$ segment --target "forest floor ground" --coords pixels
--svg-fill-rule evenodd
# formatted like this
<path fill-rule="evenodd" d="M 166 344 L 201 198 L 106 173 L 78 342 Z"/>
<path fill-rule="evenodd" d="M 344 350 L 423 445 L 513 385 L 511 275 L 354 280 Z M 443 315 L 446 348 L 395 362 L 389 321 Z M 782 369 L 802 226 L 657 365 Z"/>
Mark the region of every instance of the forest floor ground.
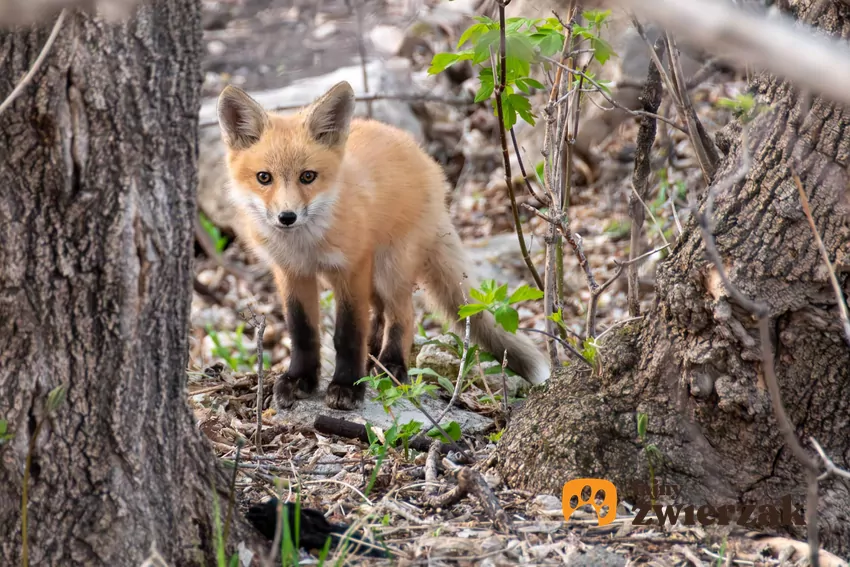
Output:
<path fill-rule="evenodd" d="M 319 432 L 312 425 L 317 413 L 362 424 L 367 418 L 385 429 L 391 420 L 376 402 L 370 402 L 370 412 L 327 412 L 317 398 L 282 416 L 268 408 L 263 415 L 262 455 L 255 446 L 257 383 L 253 314 L 265 318 L 264 347 L 271 367 L 264 372 L 265 407 L 270 407 L 274 376 L 288 366 L 289 340 L 271 275 L 259 272 L 244 278 L 221 267 L 200 252 L 196 260 L 196 277 L 211 293 L 194 295 L 188 393 L 201 430 L 209 437 L 219 457 L 232 462 L 242 439 L 235 499 L 240 510 L 279 492 L 274 479 L 285 479 L 300 488 L 303 506 L 322 510 L 330 520 L 355 524 L 381 539 L 396 556 L 392 564 L 467 565 L 778 565 L 792 558 L 793 541 L 736 531 L 677 525 L 634 526 L 635 511 L 623 506 L 612 524 L 599 527 L 594 513 L 580 509 L 565 523 L 559 494 L 531 494 L 505 486 L 488 465 L 506 412 L 485 381 L 472 382 L 458 398 L 453 416 L 462 425 L 464 445 L 513 524 L 513 532 L 498 529 L 477 498 L 468 495 L 452 506 L 434 510 L 425 491 L 426 452 L 389 450 L 367 494 L 377 459 L 367 442 Z M 226 0 L 204 3 L 206 57 L 204 96 L 213 98 L 227 81 L 252 91 L 277 88 L 358 62 L 358 28 L 346 1 L 301 2 L 266 0 Z M 628 260 L 628 203 L 637 121 L 629 120 L 598 147 L 601 176 L 574 188 L 569 212 L 572 232 L 578 233 L 597 282 L 614 276 L 617 261 Z M 519 254 L 502 170 L 497 162 L 449 172 L 456 189 L 451 195 L 451 212 L 478 271 L 510 287 L 533 283 Z M 656 248 L 679 235 L 669 197 L 672 189 L 679 215 L 685 215 L 682 188 L 700 177 L 684 137 L 673 130 L 674 157 L 657 168 L 668 172 L 666 185 L 656 176 L 647 205 L 655 216 L 646 220 L 644 250 Z M 565 253 L 564 320 L 574 332 L 582 334 L 589 293 L 586 280 L 573 254 Z M 713 133 L 728 120 L 728 114 L 717 109 L 716 100 L 742 90 L 741 78 L 714 77 L 693 91 L 693 102 Z M 403 32 L 411 17 L 405 2 L 366 2 L 366 28 Z M 626 278 L 622 276 L 600 300 L 598 326 L 602 331 L 628 318 Z M 325 291 L 322 298 L 324 381 L 332 370 L 333 297 Z M 465 114 L 464 125 L 482 130 L 495 156 L 499 147 L 489 110 L 481 105 Z M 542 246 L 545 223 L 524 211 L 521 215 L 537 268 L 543 270 Z M 416 305 L 420 336 L 431 340 L 445 330 L 418 298 Z M 644 314 L 654 300 L 653 272 L 658 253 L 641 268 L 641 297 Z M 520 327 L 544 328 L 542 302 L 528 302 L 519 307 Z M 238 244 L 223 236 L 225 263 L 259 269 Z M 443 495 L 455 484 L 443 471 L 436 494 Z M 430 407 L 444 408 L 450 394 L 442 388 Z M 454 142 L 443 142 L 442 159 L 459 153 Z M 543 349 L 543 335 L 529 334 Z M 520 200 L 533 202 L 523 189 Z M 361 564 L 378 564 L 370 557 Z M 404 415 L 417 415 L 410 407 Z"/>

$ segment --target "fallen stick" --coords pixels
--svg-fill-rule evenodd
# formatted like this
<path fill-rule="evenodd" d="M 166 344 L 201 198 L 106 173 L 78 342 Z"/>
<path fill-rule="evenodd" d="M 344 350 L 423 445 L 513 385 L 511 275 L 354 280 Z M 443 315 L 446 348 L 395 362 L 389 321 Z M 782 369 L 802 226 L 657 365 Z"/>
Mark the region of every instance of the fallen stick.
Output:
<path fill-rule="evenodd" d="M 369 440 L 365 425 L 341 419 L 331 417 L 323 415 L 318 415 L 314 422 L 314 429 L 319 432 L 328 435 L 335 435 L 351 439 L 358 439 L 368 444 Z M 428 452 L 434 440 L 422 435 L 411 438 L 409 444 L 410 448 L 414 449 L 421 452 Z M 439 441 L 439 450 L 441 454 L 445 454 L 449 451 L 449 446 Z"/>
<path fill-rule="evenodd" d="M 512 531 L 512 523 L 499 502 L 497 497 L 480 472 L 468 467 L 461 467 L 456 474 L 458 485 L 443 495 L 428 499 L 426 503 L 429 507 L 445 509 L 459 502 L 464 496 L 471 495 L 475 496 L 481 504 L 488 517 L 495 523 L 497 528 L 503 531 Z"/>

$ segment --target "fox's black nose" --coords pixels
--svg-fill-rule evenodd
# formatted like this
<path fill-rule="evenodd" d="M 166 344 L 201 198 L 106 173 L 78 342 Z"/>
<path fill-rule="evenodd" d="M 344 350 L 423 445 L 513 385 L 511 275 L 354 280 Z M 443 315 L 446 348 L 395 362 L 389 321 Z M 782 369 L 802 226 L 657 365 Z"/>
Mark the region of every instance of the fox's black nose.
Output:
<path fill-rule="evenodd" d="M 297 213 L 290 211 L 285 211 L 278 214 L 278 219 L 281 224 L 285 226 L 290 226 L 295 222 L 297 218 Z"/>

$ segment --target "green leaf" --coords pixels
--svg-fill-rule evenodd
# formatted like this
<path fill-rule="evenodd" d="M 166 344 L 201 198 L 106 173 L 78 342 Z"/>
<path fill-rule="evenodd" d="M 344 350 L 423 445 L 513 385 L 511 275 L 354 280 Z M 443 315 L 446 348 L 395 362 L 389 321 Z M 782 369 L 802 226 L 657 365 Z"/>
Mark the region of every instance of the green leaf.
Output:
<path fill-rule="evenodd" d="M 594 56 L 600 64 L 604 65 L 611 57 L 617 55 L 612 46 L 607 41 L 595 36 L 591 40 L 591 45 L 594 50 Z"/>
<path fill-rule="evenodd" d="M 399 432 L 399 436 L 402 437 L 410 438 L 416 435 L 420 431 L 423 424 L 420 422 L 412 420 L 402 426 Z"/>
<path fill-rule="evenodd" d="M 531 102 L 527 98 L 517 94 L 511 94 L 506 97 L 511 106 L 525 121 L 531 125 L 535 124 L 534 116 L 532 110 Z"/>
<path fill-rule="evenodd" d="M 518 312 L 512 307 L 508 305 L 503 305 L 496 309 L 494 314 L 497 322 L 507 331 L 514 334 L 517 330 L 519 325 L 519 319 Z"/>
<path fill-rule="evenodd" d="M 506 130 L 510 130 L 515 126 L 517 119 L 517 113 L 511 104 L 510 99 L 507 97 L 509 96 L 506 92 L 502 94 L 502 104 L 503 120 Z M 494 114 L 497 114 L 498 109 L 494 107 Z"/>
<path fill-rule="evenodd" d="M 453 394 L 454 392 L 454 385 L 447 377 L 440 376 L 437 380 L 439 385 L 445 389 L 448 393 Z"/>
<path fill-rule="evenodd" d="M 533 288 L 525 284 L 517 288 L 511 295 L 507 301 L 511 304 L 529 300 L 536 300 L 544 297 L 544 292 L 536 288 Z"/>
<path fill-rule="evenodd" d="M 485 24 L 489 26 L 487 27 L 494 26 L 498 26 L 498 22 L 488 17 L 484 16 L 474 16 L 473 19 L 477 21 Z"/>
<path fill-rule="evenodd" d="M 65 388 L 64 384 L 59 386 L 58 386 L 49 392 L 47 399 L 47 408 L 48 412 L 53 412 L 61 406 L 65 399 Z"/>
<path fill-rule="evenodd" d="M 648 415 L 645 413 L 638 413 L 638 417 L 637 424 L 638 435 L 641 440 L 645 439 L 647 431 L 648 421 Z"/>
<path fill-rule="evenodd" d="M 474 99 L 474 102 L 477 103 L 483 102 L 491 97 L 494 91 L 494 86 L 491 81 L 491 83 L 482 83 Z"/>
<path fill-rule="evenodd" d="M 522 80 L 531 87 L 537 89 L 541 90 L 545 90 L 545 86 L 537 80 L 530 77 L 526 77 L 526 78 Z"/>
<path fill-rule="evenodd" d="M 442 376 L 432 369 L 427 367 L 425 368 L 412 368 L 408 370 L 408 375 L 411 376 L 427 375 L 432 376 L 439 378 Z"/>
<path fill-rule="evenodd" d="M 428 74 L 431 75 L 438 74 L 459 60 L 458 54 L 446 53 L 436 53 L 432 59 L 431 65 L 428 70 Z"/>
<path fill-rule="evenodd" d="M 507 295 L 508 288 L 507 284 L 503 284 L 496 289 L 494 295 L 494 301 L 502 302 L 506 299 Z"/>
<path fill-rule="evenodd" d="M 459 319 L 465 319 L 471 316 L 483 311 L 487 309 L 487 305 L 480 303 L 475 304 L 468 304 L 461 307 L 458 313 Z"/>
<path fill-rule="evenodd" d="M 453 441 L 458 441 L 461 437 L 462 433 L 459 425 L 456 421 L 452 421 L 447 424 L 441 424 L 442 428 Z M 438 438 L 442 437 L 440 431 L 435 427 L 428 431 L 427 436 L 434 438 Z"/>
<path fill-rule="evenodd" d="M 489 29 L 487 24 L 483 23 L 478 23 L 468 27 L 461 36 L 457 44 L 456 49 L 460 49 L 465 43 L 469 42 L 476 43 L 477 39 Z"/>
<path fill-rule="evenodd" d="M 499 30 L 490 30 L 480 36 L 474 47 L 472 61 L 473 64 L 480 64 L 484 62 L 490 61 L 491 47 L 493 55 L 498 58 L 500 38 Z"/>
<path fill-rule="evenodd" d="M 513 58 L 518 61 L 529 63 L 534 59 L 535 55 L 534 45 L 526 35 L 521 33 L 508 33 L 505 38 L 506 52 L 506 56 Z M 529 73 L 523 73 L 526 75 Z"/>
<path fill-rule="evenodd" d="M 482 289 L 480 290 L 473 288 L 470 291 L 471 297 L 481 303 L 489 303 L 490 301 L 488 298 L 490 290 L 485 288 L 482 283 Z"/>
<path fill-rule="evenodd" d="M 496 443 L 499 441 L 504 433 L 505 429 L 501 429 L 501 430 L 495 432 L 488 435 L 488 438 L 491 442 Z"/>
<path fill-rule="evenodd" d="M 595 26 L 600 26 L 612 13 L 610 9 L 608 10 L 587 10 L 582 12 L 582 17 Z"/>
<path fill-rule="evenodd" d="M 543 33 L 539 32 L 529 36 L 530 43 L 539 50 L 541 56 L 546 57 L 552 57 L 562 51 L 564 46 L 565 38 L 561 33 L 549 31 Z"/>

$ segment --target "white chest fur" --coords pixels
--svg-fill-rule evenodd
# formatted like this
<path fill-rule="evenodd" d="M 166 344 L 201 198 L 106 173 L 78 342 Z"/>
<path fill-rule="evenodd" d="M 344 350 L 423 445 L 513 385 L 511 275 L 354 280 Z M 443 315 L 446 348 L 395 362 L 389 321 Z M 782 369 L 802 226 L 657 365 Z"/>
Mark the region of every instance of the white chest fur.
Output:
<path fill-rule="evenodd" d="M 324 271 L 333 271 L 345 269 L 349 263 L 342 251 L 337 248 L 324 246 L 312 239 L 299 234 L 294 233 L 269 240 L 268 245 L 257 251 L 266 262 L 277 264 L 288 271 L 302 275 L 311 275 Z"/>

